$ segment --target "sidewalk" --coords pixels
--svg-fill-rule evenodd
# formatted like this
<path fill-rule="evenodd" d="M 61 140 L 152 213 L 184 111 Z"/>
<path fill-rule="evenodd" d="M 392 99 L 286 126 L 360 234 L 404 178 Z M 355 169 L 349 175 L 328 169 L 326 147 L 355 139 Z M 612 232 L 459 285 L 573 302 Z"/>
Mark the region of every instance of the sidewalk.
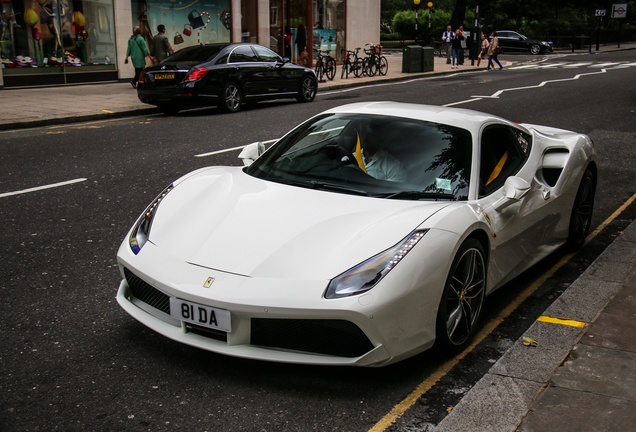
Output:
<path fill-rule="evenodd" d="M 0 90 L 0 98 L 3 108 L 0 113 L 0 130 L 6 130 L 122 117 L 155 113 L 159 112 L 155 107 L 140 102 L 137 97 L 137 91 L 128 83 L 107 83 L 29 88 L 12 88 Z M 458 69 L 451 69 L 445 58 L 435 57 L 434 71 L 426 73 L 402 73 L 402 49 L 385 52 L 389 65 L 388 73 L 384 76 L 356 78 L 350 75 L 349 79 L 340 79 L 341 66 L 338 65 L 335 79 L 318 84 L 318 91 L 360 86 L 365 84 L 410 79 L 423 76 L 480 69 L 475 66 L 470 66 L 470 60 L 466 59 L 465 64 Z"/>
<path fill-rule="evenodd" d="M 469 392 L 434 430 L 435 432 L 480 431 L 514 432 L 622 431 L 635 430 L 636 421 L 636 222 L 632 222 L 622 233 L 570 287 L 562 294 Z M 524 346 L 523 337 L 528 337 L 537 342 L 537 346 Z"/>

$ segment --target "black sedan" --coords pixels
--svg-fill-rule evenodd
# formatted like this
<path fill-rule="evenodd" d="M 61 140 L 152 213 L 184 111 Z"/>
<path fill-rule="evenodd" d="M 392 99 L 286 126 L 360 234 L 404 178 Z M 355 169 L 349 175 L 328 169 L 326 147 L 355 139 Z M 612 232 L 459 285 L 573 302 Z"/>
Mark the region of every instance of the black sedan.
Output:
<path fill-rule="evenodd" d="M 529 38 L 517 32 L 508 30 L 497 31 L 499 43 L 503 50 L 518 51 L 528 51 L 535 55 L 546 52 L 553 52 L 553 43 L 548 41 L 543 41 Z"/>
<path fill-rule="evenodd" d="M 166 114 L 176 114 L 180 109 L 215 105 L 227 112 L 235 112 L 241 109 L 242 103 L 254 103 L 260 100 L 284 98 L 295 98 L 300 102 L 311 102 L 315 97 L 317 89 L 317 80 L 312 69 L 290 63 L 288 59 L 284 59 L 269 49 L 260 45 L 244 43 L 223 43 L 192 46 L 180 50 L 160 63 L 144 69 L 138 84 L 138 97 L 142 102 L 155 105 Z"/>

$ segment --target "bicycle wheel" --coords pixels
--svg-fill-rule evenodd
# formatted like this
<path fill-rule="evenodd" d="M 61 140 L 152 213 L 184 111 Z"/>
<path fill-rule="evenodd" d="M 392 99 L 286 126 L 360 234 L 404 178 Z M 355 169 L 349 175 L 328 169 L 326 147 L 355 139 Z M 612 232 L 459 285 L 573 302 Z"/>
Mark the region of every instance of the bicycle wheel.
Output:
<path fill-rule="evenodd" d="M 353 69 L 354 75 L 357 78 L 361 77 L 364 73 L 363 60 L 359 58 L 357 59 L 356 59 L 353 65 Z"/>
<path fill-rule="evenodd" d="M 386 58 L 387 57 L 382 56 L 380 59 L 379 63 L 378 70 L 379 75 L 383 76 L 387 74 L 388 70 L 388 62 Z"/>
<path fill-rule="evenodd" d="M 324 67 L 322 61 L 321 61 L 316 65 L 315 70 L 315 74 L 319 82 L 323 82 L 325 81 L 323 77 L 324 73 Z"/>
<path fill-rule="evenodd" d="M 376 68 L 377 63 L 374 56 L 372 54 L 372 56 L 365 59 L 366 60 L 365 69 L 365 73 L 370 77 L 372 77 L 376 75 L 377 71 L 377 66 Z"/>
<path fill-rule="evenodd" d="M 329 80 L 333 80 L 335 76 L 336 72 L 336 63 L 334 59 L 333 58 L 329 58 L 326 62 L 326 72 L 325 70 L 326 75 Z"/>
<path fill-rule="evenodd" d="M 349 62 L 345 60 L 342 66 L 341 73 L 341 79 L 348 78 L 349 71 L 348 67 L 350 67 L 350 66 Z"/>

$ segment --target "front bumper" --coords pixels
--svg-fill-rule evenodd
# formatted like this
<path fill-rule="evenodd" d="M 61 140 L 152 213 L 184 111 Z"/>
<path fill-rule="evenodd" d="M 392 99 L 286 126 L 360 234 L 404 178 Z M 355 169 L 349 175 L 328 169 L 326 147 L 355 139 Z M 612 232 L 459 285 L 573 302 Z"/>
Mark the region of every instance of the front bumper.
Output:
<path fill-rule="evenodd" d="M 291 363 L 325 365 L 382 366 L 404 359 L 430 348 L 434 344 L 436 311 L 448 270 L 443 254 L 427 261 L 414 249 L 400 264 L 402 271 L 392 271 L 370 292 L 362 295 L 330 300 L 323 298 L 329 280 L 296 280 L 252 278 L 205 268 L 176 259 L 151 243 L 147 243 L 138 255 L 132 254 L 126 240 L 119 249 L 118 260 L 123 278 L 116 297 L 122 308 L 141 323 L 173 340 L 213 352 L 244 358 Z M 227 333 L 195 326 L 170 317 L 169 297 L 229 311 L 231 315 L 231 331 Z M 430 275 L 423 284 L 407 267 L 417 265 L 417 273 L 425 272 Z M 207 289 L 203 286 L 210 277 L 215 280 Z"/>

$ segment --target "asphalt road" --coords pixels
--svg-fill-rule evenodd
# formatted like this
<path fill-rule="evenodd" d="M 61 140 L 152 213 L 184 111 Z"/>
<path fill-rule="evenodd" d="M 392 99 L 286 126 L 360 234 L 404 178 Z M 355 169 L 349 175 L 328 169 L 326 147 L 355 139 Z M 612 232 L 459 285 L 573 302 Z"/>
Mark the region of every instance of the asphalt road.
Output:
<path fill-rule="evenodd" d="M 617 53 L 550 57 L 510 56 L 515 65 L 503 71 L 479 71 L 362 88 L 321 92 L 312 104 L 289 102 L 263 103 L 235 114 L 221 114 L 215 109 L 191 110 L 174 117 L 152 116 L 0 133 L 0 261 L 1 302 L 0 307 L 0 430 L 153 430 L 265 431 L 370 430 L 445 361 L 436 352 L 429 352 L 383 369 L 332 368 L 274 364 L 226 357 L 181 345 L 159 336 L 122 312 L 114 298 L 120 280 L 115 259 L 117 248 L 138 215 L 167 184 L 187 172 L 206 165 L 239 164 L 236 150 L 199 158 L 195 156 L 277 137 L 307 118 L 331 107 L 352 101 L 386 100 L 458 106 L 492 113 L 516 121 L 548 125 L 590 134 L 600 156 L 600 173 L 593 227 L 597 226 L 636 192 L 634 160 L 636 137 L 636 50 Z M 516 334 L 531 323 L 532 314 L 548 302 L 599 253 L 612 236 L 611 230 L 538 293 L 536 299 L 519 307 L 521 313 L 510 317 L 481 351 L 460 361 L 457 367 L 389 429 L 412 430 L 442 417 L 453 400 L 449 393 L 461 395 Z M 558 253 L 502 289 L 487 301 L 485 323 L 510 303 L 520 291 L 559 259 Z M 10 196 L 1 194 L 83 178 L 69 185 Z M 580 66 L 544 66 L 558 63 L 591 63 Z M 248 229 L 259 229 L 258 214 Z M 620 231 L 620 219 L 611 229 Z"/>

